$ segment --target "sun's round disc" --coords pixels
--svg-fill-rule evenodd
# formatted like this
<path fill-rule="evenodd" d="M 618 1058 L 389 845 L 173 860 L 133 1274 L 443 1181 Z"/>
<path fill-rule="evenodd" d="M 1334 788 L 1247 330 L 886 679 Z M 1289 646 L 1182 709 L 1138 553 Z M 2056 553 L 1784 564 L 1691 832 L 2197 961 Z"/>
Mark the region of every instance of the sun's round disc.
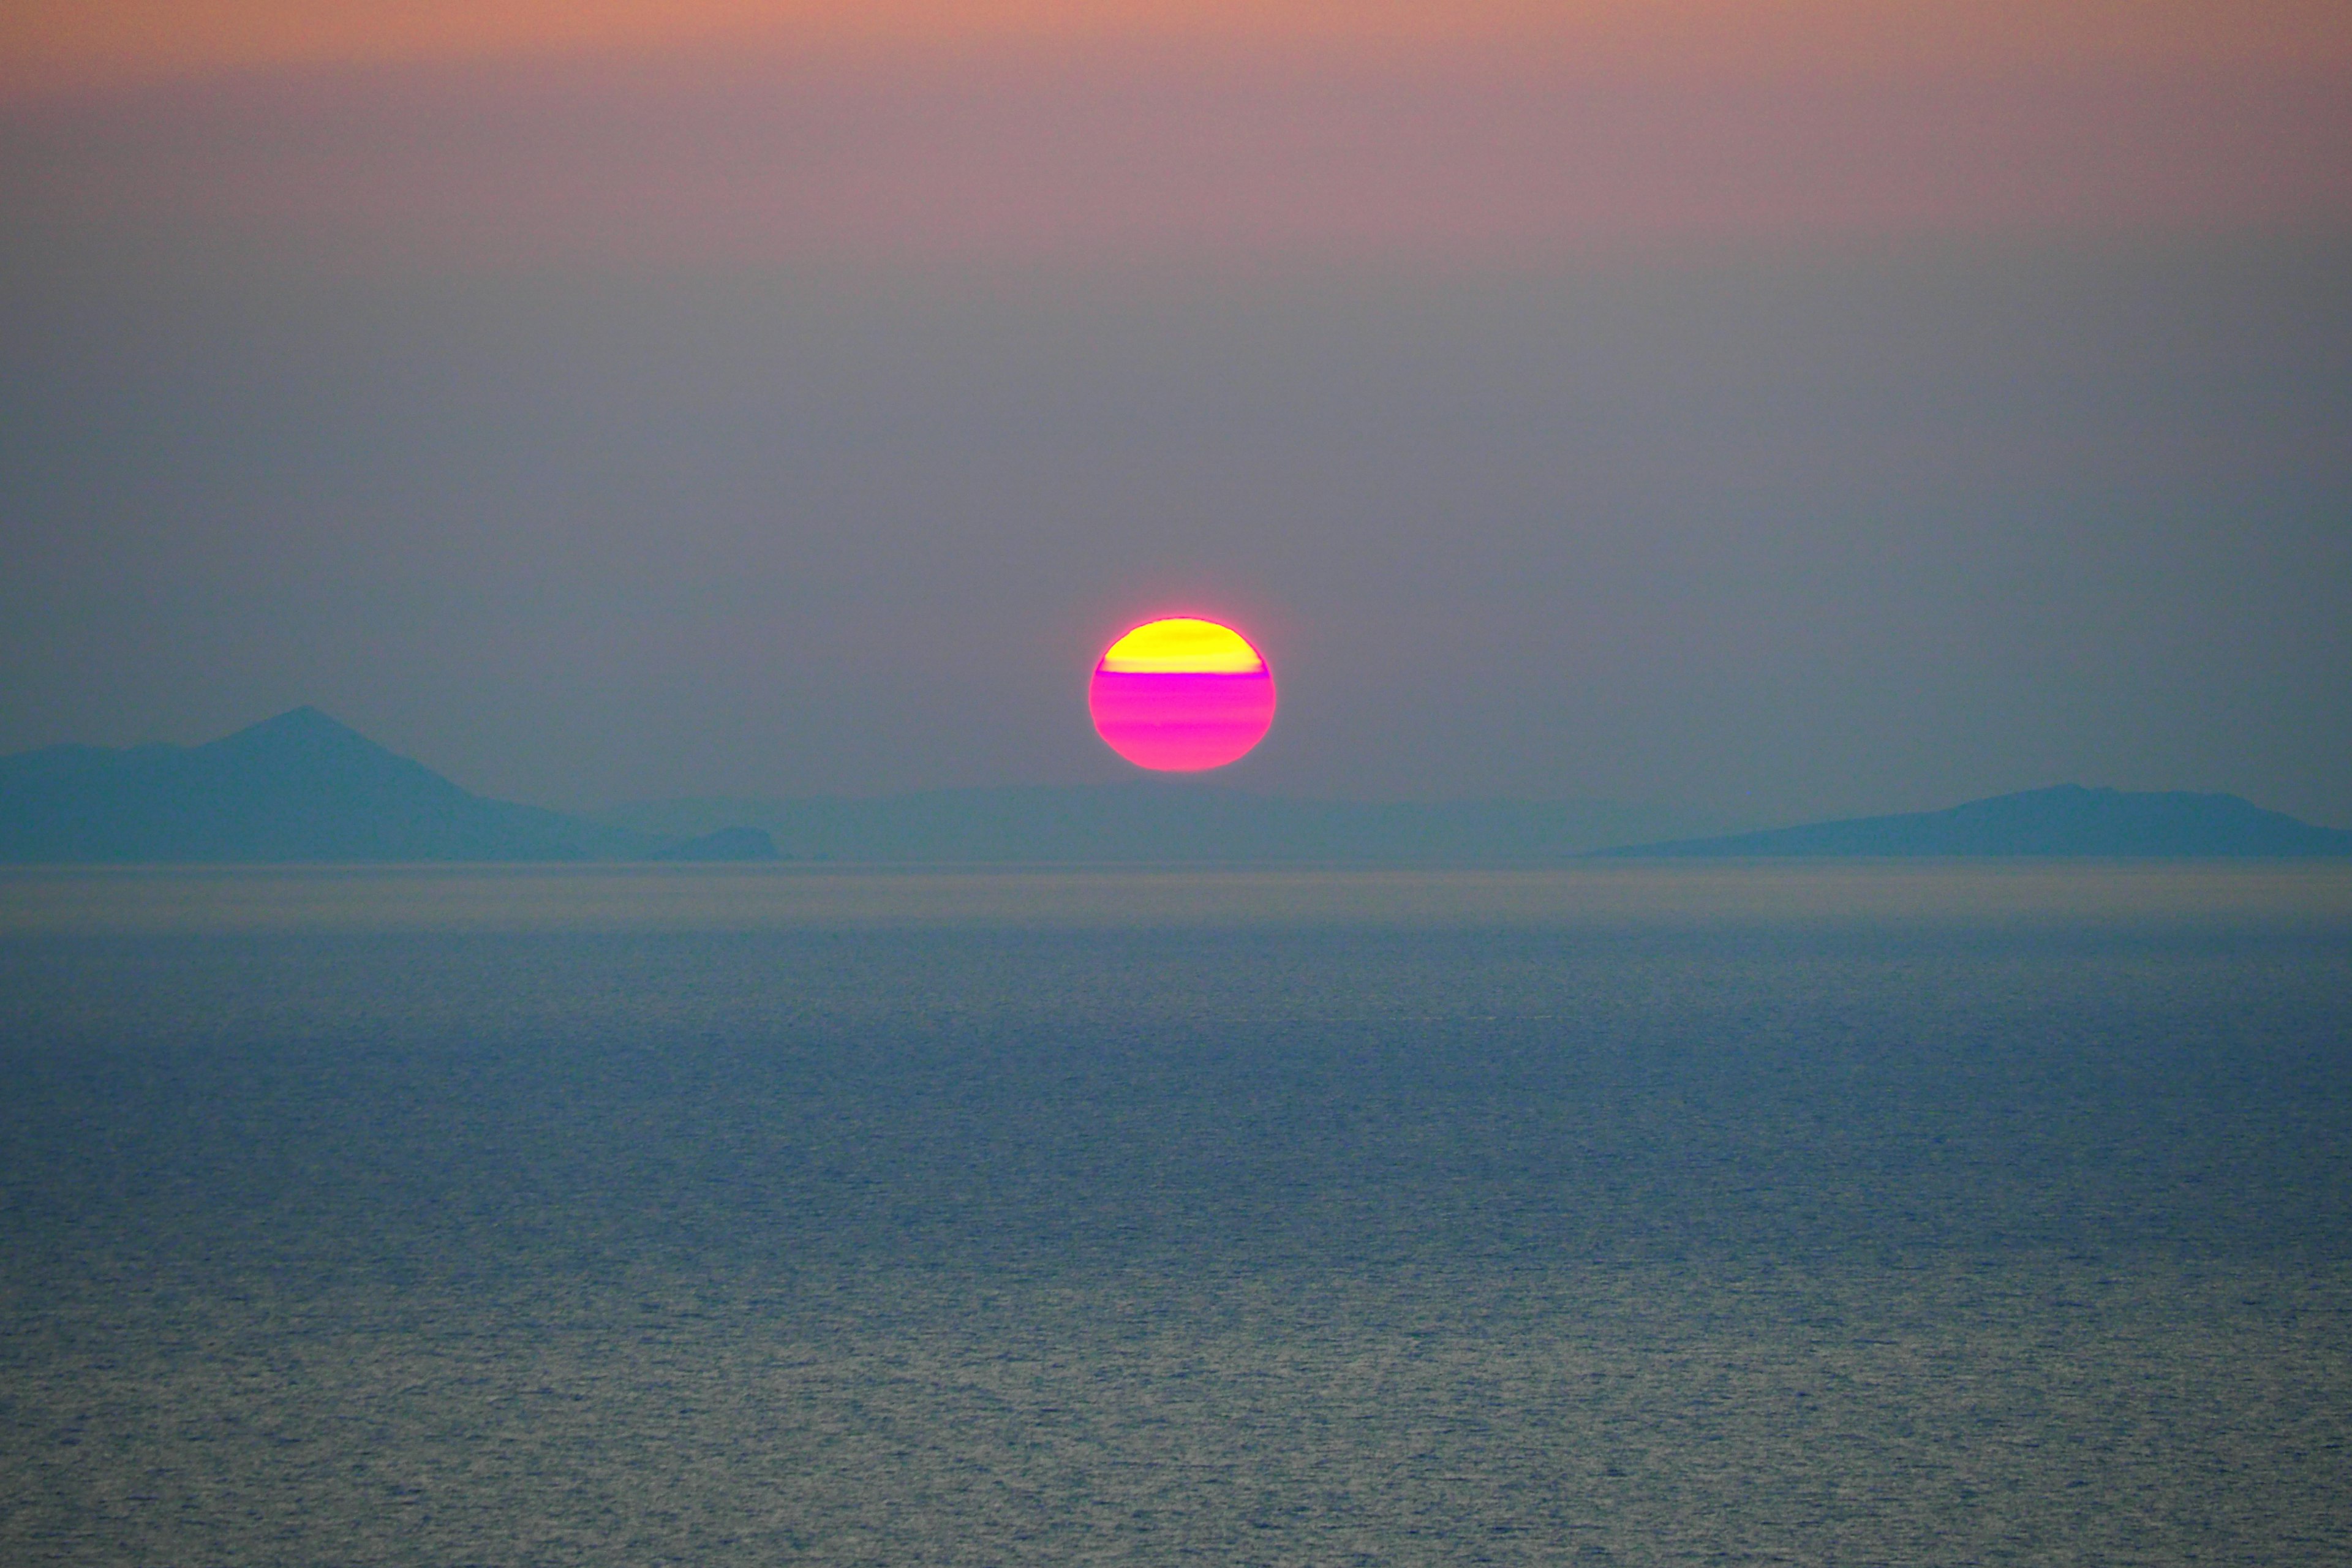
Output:
<path fill-rule="evenodd" d="M 1141 767 L 1160 771 L 1197 771 L 1228 764 L 1250 752 L 1266 733 L 1276 710 L 1276 694 L 1270 668 L 1259 652 L 1237 632 L 1212 621 L 1171 617 L 1137 626 L 1114 642 L 1097 663 L 1088 689 L 1089 710 L 1098 734 L 1118 755 Z"/>

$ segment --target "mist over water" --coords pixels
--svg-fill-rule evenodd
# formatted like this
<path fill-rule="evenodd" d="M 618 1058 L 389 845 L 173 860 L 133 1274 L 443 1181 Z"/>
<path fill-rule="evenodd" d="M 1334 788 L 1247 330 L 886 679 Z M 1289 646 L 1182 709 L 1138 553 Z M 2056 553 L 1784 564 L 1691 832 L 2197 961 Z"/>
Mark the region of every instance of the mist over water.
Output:
<path fill-rule="evenodd" d="M 1512 877 L 477 873 L 130 874 L 0 883 L 0 1556 L 31 1563 L 1540 1562 L 2340 1560 L 2352 1396 L 2352 922 L 2341 871 L 1652 869 Z"/>

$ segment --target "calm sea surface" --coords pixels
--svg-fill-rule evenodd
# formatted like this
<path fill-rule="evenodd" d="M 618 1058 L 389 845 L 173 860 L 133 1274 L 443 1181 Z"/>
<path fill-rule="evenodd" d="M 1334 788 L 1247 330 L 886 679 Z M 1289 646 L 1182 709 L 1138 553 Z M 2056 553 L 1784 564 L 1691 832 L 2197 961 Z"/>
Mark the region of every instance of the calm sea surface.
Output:
<path fill-rule="evenodd" d="M 2092 866 L 1623 867 L 1549 873 L 863 873 L 795 868 L 0 873 L 0 1561 L 13 1564 L 1344 1563 L 2315 1563 L 2352 1557 L 2352 869 Z"/>

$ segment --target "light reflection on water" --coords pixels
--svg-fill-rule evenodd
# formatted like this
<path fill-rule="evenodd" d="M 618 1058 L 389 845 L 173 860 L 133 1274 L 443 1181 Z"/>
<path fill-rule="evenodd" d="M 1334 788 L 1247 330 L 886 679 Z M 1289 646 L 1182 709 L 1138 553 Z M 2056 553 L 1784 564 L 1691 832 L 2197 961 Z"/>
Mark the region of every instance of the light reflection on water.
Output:
<path fill-rule="evenodd" d="M 2315 866 L 1915 863 L 1595 867 L 1511 873 L 607 868 L 24 870 L 0 875 L 0 1562 L 608 1563 L 1877 1562 L 2340 1562 L 2351 1560 L 2352 868 Z"/>

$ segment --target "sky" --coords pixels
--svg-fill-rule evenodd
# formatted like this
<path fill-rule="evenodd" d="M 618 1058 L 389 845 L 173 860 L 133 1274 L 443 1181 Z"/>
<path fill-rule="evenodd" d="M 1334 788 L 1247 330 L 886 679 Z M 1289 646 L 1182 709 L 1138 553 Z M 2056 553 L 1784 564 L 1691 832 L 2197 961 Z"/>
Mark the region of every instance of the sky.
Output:
<path fill-rule="evenodd" d="M 204 740 L 306 701 L 482 792 L 572 808 L 667 795 L 854 794 L 1123 776 L 1087 719 L 1087 675 L 1119 632 L 1160 615 L 1230 620 L 1272 661 L 1283 710 L 1234 784 L 1297 797 L 1664 802 L 1757 824 L 1929 806 L 2059 782 L 2231 791 L 2327 824 L 2352 816 L 2352 16 L 2339 5 L 1507 4 L 310 4 L 308 0 L 28 0 L 0 26 L 0 747 Z"/>

